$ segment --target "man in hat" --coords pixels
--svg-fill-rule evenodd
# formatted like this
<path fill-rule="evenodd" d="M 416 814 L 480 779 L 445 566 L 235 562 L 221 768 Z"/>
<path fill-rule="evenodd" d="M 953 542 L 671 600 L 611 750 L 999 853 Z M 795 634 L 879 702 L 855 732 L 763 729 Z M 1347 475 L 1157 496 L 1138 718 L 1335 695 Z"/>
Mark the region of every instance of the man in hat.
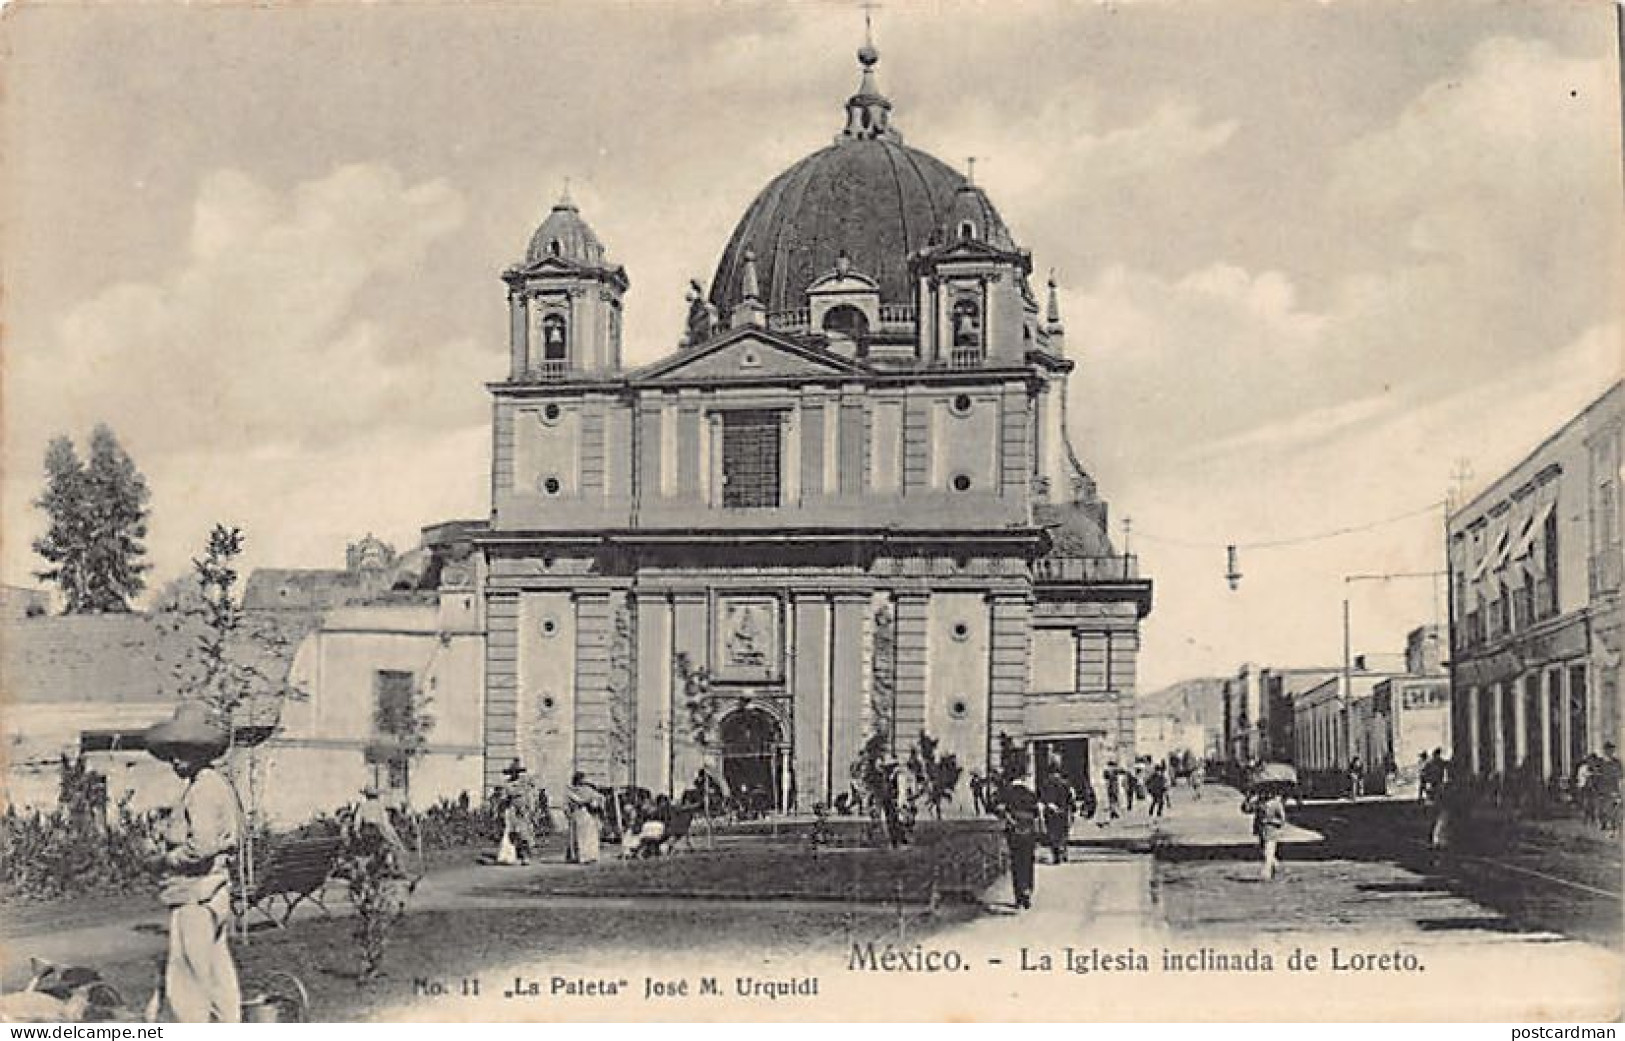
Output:
<path fill-rule="evenodd" d="M 165 990 L 173 1016 L 180 1022 L 241 1022 L 241 1009 L 238 977 L 228 944 L 231 915 L 230 857 L 239 840 L 239 804 L 229 784 L 211 764 L 225 752 L 229 742 L 225 728 L 211 720 L 204 704 L 187 701 L 178 708 L 174 718 L 148 729 L 146 747 L 154 755 L 169 762 L 186 787 L 177 806 L 170 811 L 163 832 L 166 874 L 161 896 L 171 911 Z"/>
<path fill-rule="evenodd" d="M 539 792 L 522 761 L 513 759 L 503 773 L 506 779 L 503 795 L 504 822 L 520 863 L 527 865 L 536 845 L 535 819 L 540 799 Z"/>
<path fill-rule="evenodd" d="M 354 826 L 358 835 L 372 848 L 384 852 L 396 869 L 407 850 L 406 846 L 390 817 L 389 810 L 381 800 L 378 785 L 369 782 L 362 790 L 363 800 L 356 809 L 354 817 Z"/>
<path fill-rule="evenodd" d="M 1035 879 L 1035 853 L 1039 838 L 1040 800 L 1026 777 L 1018 777 L 1008 785 L 1001 799 L 1001 816 L 1011 860 L 1012 883 L 1016 908 L 1021 909 L 1030 908 Z"/>

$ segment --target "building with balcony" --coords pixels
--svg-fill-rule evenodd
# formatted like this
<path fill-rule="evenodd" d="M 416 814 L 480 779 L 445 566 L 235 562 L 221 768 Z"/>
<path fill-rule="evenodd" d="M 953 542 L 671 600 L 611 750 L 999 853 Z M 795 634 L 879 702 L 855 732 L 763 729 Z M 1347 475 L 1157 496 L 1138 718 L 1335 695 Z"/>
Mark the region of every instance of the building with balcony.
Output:
<path fill-rule="evenodd" d="M 556 792 L 577 769 L 596 781 L 678 792 L 707 764 L 740 796 L 772 807 L 804 809 L 845 789 L 861 745 L 879 732 L 903 755 L 926 732 L 970 772 L 995 766 L 999 735 L 1038 744 L 1074 775 L 1132 753 L 1140 619 L 1150 610 L 1151 585 L 1107 538 L 1107 510 L 1066 436 L 1066 383 L 1072 370 L 1053 282 L 1043 303 L 1031 288 L 1032 264 L 985 193 L 942 161 L 904 144 L 874 77 L 879 54 L 868 44 L 859 52 L 861 80 L 836 139 L 772 179 L 748 208 L 723 251 L 710 287 L 691 285 L 687 323 L 672 353 L 640 369 L 623 366 L 621 311 L 630 282 L 570 199 L 562 199 L 534 234 L 523 261 L 505 273 L 511 314 L 509 375 L 489 387 L 494 402 L 491 528 L 480 535 L 486 626 L 484 725 L 486 783 L 517 757 Z"/>
<path fill-rule="evenodd" d="M 1616 384 L 1522 460 L 1449 516 L 1448 529 L 1453 637 L 1451 730 L 1455 763 L 1481 778 L 1520 776 L 1560 786 L 1587 753 L 1616 738 L 1619 728 L 1621 525 L 1619 488 L 1625 384 Z"/>

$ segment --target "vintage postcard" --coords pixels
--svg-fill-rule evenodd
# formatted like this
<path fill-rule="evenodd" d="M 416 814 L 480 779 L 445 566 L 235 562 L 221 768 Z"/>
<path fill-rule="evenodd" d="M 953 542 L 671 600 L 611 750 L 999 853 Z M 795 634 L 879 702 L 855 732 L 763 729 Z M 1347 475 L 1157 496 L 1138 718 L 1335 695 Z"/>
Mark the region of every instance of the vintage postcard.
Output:
<path fill-rule="evenodd" d="M 0 568 L 0 1021 L 1617 1020 L 1625 990 L 1621 902 L 1622 275 L 1621 22 L 1616 4 L 1570 0 L 1028 2 L 32 3 L 4 9 L 0 216 L 4 382 Z"/>

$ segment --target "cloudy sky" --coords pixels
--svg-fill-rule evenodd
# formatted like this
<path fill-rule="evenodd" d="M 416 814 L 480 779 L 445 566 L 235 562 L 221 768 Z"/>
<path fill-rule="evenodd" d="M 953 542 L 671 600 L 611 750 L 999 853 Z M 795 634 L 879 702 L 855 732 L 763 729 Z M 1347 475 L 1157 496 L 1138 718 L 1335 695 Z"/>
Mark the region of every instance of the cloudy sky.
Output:
<path fill-rule="evenodd" d="M 1231 670 L 1242 660 L 1304 665 L 1339 660 L 1342 575 L 1440 567 L 1441 501 L 1462 458 L 1486 481 L 1602 390 L 1620 369 L 1621 189 L 1615 12 L 1607 2 L 930 3 L 890 1 L 875 14 L 881 81 L 908 142 L 962 168 L 966 156 L 1039 270 L 1057 270 L 1074 358 L 1073 437 L 1157 585 L 1141 666 L 1146 685 Z M 173 578 L 217 518 L 247 529 L 251 563 L 330 567 L 368 529 L 406 547 L 422 523 L 487 512 L 488 412 L 482 384 L 505 371 L 506 303 L 498 272 L 516 258 L 565 181 L 631 281 L 626 328 L 633 361 L 673 349 L 689 277 L 708 277 L 735 221 L 768 179 L 838 131 L 863 27 L 856 4 L 618 4 L 178 6 L 28 6 L 8 11 L 3 109 L 4 462 L 0 579 L 29 584 L 42 451 L 49 436 L 110 422 L 151 480 L 154 580 Z M 1429 581 L 1353 586 L 1355 650 L 1396 651 L 1405 629 L 1435 616 Z M 1242 586 L 1231 593 L 1223 578 L 1225 543 L 1241 544 Z M 1404 515 L 1361 535 L 1260 547 Z"/>

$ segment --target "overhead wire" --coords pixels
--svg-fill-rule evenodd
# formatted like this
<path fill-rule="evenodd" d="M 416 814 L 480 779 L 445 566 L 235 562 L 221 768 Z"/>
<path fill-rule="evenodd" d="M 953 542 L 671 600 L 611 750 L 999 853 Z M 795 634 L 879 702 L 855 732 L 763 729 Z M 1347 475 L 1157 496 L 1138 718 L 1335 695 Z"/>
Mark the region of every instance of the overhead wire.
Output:
<path fill-rule="evenodd" d="M 1132 528 L 1135 538 L 1184 548 L 1249 550 L 1281 547 L 1319 542 L 1374 530 L 1433 512 L 1446 506 L 1445 500 L 1437 500 L 1424 506 L 1399 514 L 1366 523 L 1346 526 L 1321 532 L 1296 536 L 1247 542 L 1213 541 L 1173 538 L 1147 532 L 1137 524 Z"/>

